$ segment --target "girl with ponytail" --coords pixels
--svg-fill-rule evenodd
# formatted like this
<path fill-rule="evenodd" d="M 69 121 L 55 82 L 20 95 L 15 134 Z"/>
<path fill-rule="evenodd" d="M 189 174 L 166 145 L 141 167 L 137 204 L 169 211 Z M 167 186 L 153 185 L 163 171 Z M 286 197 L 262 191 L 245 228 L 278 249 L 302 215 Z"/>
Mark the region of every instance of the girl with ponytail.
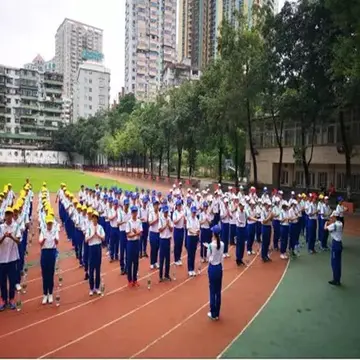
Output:
<path fill-rule="evenodd" d="M 209 282 L 210 298 L 210 311 L 207 316 L 212 320 L 218 320 L 220 314 L 221 300 L 222 282 L 223 272 L 224 244 L 220 238 L 221 230 L 220 226 L 216 225 L 211 228 L 212 234 L 212 242 L 208 243 L 204 243 L 204 246 L 207 247 L 207 256 L 209 264 L 208 271 Z"/>

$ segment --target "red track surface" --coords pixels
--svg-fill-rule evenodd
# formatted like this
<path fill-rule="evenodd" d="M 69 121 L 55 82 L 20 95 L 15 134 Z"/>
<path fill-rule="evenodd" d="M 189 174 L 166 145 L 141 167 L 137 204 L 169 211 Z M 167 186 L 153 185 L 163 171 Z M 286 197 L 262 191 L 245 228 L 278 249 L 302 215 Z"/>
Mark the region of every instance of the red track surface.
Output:
<path fill-rule="evenodd" d="M 7 310 L 0 314 L 1 321 L 0 334 L 0 358 L 41 357 L 53 358 L 84 357 L 88 358 L 101 357 L 216 357 L 244 327 L 252 318 L 268 298 L 279 281 L 286 266 L 286 262 L 280 260 L 275 255 L 272 263 L 263 264 L 258 257 L 246 258 L 250 262 L 248 268 L 237 268 L 234 261 L 234 249 L 230 249 L 233 257 L 225 260 L 221 319 L 217 322 L 211 322 L 206 315 L 208 311 L 208 290 L 207 267 L 203 263 L 201 275 L 193 279 L 188 279 L 186 269 L 186 253 L 183 254 L 184 267 L 177 267 L 176 280 L 170 283 L 158 283 L 158 271 L 149 271 L 149 263 L 147 259 L 141 259 L 139 273 L 141 287 L 129 290 L 126 286 L 126 278 L 119 275 L 119 263 L 110 263 L 104 256 L 102 266 L 106 287 L 106 295 L 102 297 L 88 297 L 88 283 L 83 280 L 83 270 L 78 268 L 78 264 L 74 257 L 61 260 L 64 282 L 61 294 L 61 304 L 59 308 L 52 305 L 41 306 L 42 288 L 40 269 L 36 267 L 29 269 L 28 292 L 22 298 L 24 304 L 21 312 Z M 36 234 L 28 258 L 35 259 L 39 257 Z M 71 244 L 66 241 L 62 232 L 60 251 L 71 250 Z M 152 279 L 152 286 L 149 291 L 146 286 L 148 277 Z"/>

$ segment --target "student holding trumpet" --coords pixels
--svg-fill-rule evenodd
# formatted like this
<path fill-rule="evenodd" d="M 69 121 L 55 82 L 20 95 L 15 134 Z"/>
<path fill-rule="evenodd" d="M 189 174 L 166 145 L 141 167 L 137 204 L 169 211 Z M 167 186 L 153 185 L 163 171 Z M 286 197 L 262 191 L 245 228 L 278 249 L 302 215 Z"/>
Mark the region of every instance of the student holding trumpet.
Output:
<path fill-rule="evenodd" d="M 325 224 L 324 229 L 329 232 L 332 239 L 331 254 L 331 264 L 333 275 L 333 279 L 329 281 L 329 284 L 336 286 L 341 286 L 341 269 L 342 265 L 341 265 L 343 245 L 342 244 L 343 228 L 343 224 L 342 220 L 337 211 L 333 211 L 331 215 L 329 220 Z"/>

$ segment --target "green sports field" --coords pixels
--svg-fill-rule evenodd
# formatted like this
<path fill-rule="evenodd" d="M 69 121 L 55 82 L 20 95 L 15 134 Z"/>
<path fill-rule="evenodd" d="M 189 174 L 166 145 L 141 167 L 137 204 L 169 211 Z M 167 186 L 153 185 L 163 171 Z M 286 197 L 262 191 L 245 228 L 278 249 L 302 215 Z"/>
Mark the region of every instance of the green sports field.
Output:
<path fill-rule="evenodd" d="M 21 189 L 25 182 L 25 178 L 29 178 L 35 192 L 39 191 L 44 181 L 46 182 L 50 192 L 55 192 L 59 189 L 61 181 L 67 184 L 67 188 L 72 192 L 77 192 L 81 185 L 89 186 L 93 186 L 97 183 L 109 187 L 115 185 L 124 189 L 131 190 L 134 188 L 128 184 L 121 184 L 113 180 L 105 179 L 82 173 L 76 170 L 41 168 L 2 167 L 0 170 L 0 184 L 1 190 L 4 185 L 10 182 L 13 186 L 14 191 L 17 192 Z"/>

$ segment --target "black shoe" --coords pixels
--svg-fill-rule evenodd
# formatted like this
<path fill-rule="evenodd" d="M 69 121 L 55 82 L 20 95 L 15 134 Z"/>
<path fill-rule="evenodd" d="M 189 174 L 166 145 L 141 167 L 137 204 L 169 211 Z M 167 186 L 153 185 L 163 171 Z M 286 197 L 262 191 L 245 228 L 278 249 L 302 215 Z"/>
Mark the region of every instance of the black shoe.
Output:
<path fill-rule="evenodd" d="M 169 277 L 171 276 L 166 276 L 165 279 L 165 281 L 171 281 L 173 280 Z"/>
<path fill-rule="evenodd" d="M 246 266 L 246 265 L 242 260 L 240 261 L 236 261 L 238 267 L 239 266 Z"/>
<path fill-rule="evenodd" d="M 126 275 L 126 271 L 125 270 L 121 270 L 121 275 Z"/>
<path fill-rule="evenodd" d="M 272 261 L 272 259 L 268 257 L 267 256 L 267 261 L 270 262 Z"/>
<path fill-rule="evenodd" d="M 149 257 L 147 253 L 145 253 L 142 255 L 146 258 L 148 258 Z"/>
<path fill-rule="evenodd" d="M 161 278 L 160 277 L 159 282 L 164 282 L 164 280 L 165 279 Z"/>
<path fill-rule="evenodd" d="M 333 280 L 332 280 L 328 282 L 330 285 L 339 286 L 341 285 L 341 283 Z"/>
<path fill-rule="evenodd" d="M 142 257 L 143 259 L 143 254 L 141 252 L 139 255 L 140 260 Z"/>
<path fill-rule="evenodd" d="M 84 281 L 85 280 L 86 282 L 89 278 L 89 277 L 88 273 L 85 273 Z"/>

